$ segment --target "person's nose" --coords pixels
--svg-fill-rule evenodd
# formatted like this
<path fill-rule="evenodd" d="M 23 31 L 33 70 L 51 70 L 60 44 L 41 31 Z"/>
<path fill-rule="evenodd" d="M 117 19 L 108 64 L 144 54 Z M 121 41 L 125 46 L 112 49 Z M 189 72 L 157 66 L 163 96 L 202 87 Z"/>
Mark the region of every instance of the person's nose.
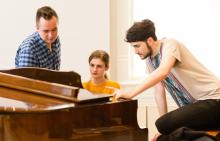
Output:
<path fill-rule="evenodd" d="M 53 37 L 53 34 L 51 30 L 49 33 L 48 31 L 48 36 L 49 38 Z"/>
<path fill-rule="evenodd" d="M 95 65 L 92 69 L 94 72 L 97 71 L 97 67 Z"/>

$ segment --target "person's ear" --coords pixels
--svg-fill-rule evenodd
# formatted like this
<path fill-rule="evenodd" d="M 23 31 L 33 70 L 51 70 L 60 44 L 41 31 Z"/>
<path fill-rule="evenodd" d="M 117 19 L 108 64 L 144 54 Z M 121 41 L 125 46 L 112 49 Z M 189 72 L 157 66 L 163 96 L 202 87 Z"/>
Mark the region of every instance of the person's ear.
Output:
<path fill-rule="evenodd" d="M 146 41 L 148 45 L 152 45 L 152 44 L 154 41 L 152 37 L 149 37 Z"/>
<path fill-rule="evenodd" d="M 152 42 L 153 40 L 153 38 L 152 37 L 148 37 L 150 38 L 146 38 L 148 39 L 146 40 L 148 44 Z"/>

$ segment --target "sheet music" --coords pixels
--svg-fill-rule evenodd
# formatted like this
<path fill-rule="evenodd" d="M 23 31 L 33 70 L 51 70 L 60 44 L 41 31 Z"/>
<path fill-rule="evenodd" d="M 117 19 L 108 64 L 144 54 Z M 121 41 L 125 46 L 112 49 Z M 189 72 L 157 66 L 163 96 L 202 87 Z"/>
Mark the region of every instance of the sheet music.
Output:
<path fill-rule="evenodd" d="M 103 100 L 105 101 L 108 100 L 109 102 L 109 98 L 113 95 L 107 94 L 96 94 L 92 93 L 85 89 L 80 89 L 78 94 L 77 99 L 80 103 L 81 102 L 89 101 L 87 102 L 92 101 L 96 100 L 94 101 L 98 101 L 101 100 L 99 101 Z"/>

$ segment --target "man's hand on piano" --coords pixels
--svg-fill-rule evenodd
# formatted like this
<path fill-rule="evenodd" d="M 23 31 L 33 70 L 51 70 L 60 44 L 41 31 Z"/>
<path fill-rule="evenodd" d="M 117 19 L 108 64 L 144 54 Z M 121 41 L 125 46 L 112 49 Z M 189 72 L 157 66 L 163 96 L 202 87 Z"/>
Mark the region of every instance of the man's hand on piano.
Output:
<path fill-rule="evenodd" d="M 126 93 L 121 93 L 123 92 L 119 89 L 113 87 L 105 86 L 105 87 L 114 91 L 113 94 L 112 101 L 122 100 L 127 99 L 131 99 L 130 94 Z"/>
<path fill-rule="evenodd" d="M 115 87 L 106 86 L 104 87 L 113 91 L 112 96 L 110 100 L 110 101 L 114 102 L 117 101 L 116 97 L 115 97 L 117 93 L 120 93 L 120 89 L 115 88 Z"/>
<path fill-rule="evenodd" d="M 116 100 L 127 99 L 131 99 L 130 94 L 128 93 L 122 93 L 122 92 L 120 89 L 119 91 L 115 91 L 115 95 L 114 96 Z"/>

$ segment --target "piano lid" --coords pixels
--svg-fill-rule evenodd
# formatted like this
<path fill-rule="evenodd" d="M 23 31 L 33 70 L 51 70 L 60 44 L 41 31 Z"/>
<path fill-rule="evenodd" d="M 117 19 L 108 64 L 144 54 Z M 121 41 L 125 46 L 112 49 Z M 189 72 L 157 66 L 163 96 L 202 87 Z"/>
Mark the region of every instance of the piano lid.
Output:
<path fill-rule="evenodd" d="M 80 75 L 74 72 L 61 72 L 38 68 L 23 68 L 19 69 L 7 70 L 0 71 L 0 112 L 20 113 L 25 112 L 45 112 L 53 110 L 61 109 L 66 108 L 73 107 L 77 105 L 86 104 L 88 103 L 108 101 L 111 95 L 95 95 L 91 93 L 84 89 L 80 89 L 82 84 L 81 83 Z M 62 76 L 64 73 L 64 78 L 69 78 L 68 80 L 64 80 Z M 50 79 L 47 78 L 47 75 L 50 75 Z M 60 78 L 62 83 L 58 83 Z M 37 79 L 39 75 L 40 79 Z M 21 70 L 21 72 L 18 71 Z"/>
<path fill-rule="evenodd" d="M 81 77 L 77 72 L 71 71 L 59 71 L 51 70 L 43 68 L 27 67 L 28 68 L 23 67 L 25 68 L 19 68 L 7 70 L 0 70 L 0 72 L 6 73 L 9 74 L 21 76 L 33 79 L 45 81 L 49 82 L 62 84 L 66 85 L 73 86 L 80 88 L 83 88 L 81 81 Z"/>

